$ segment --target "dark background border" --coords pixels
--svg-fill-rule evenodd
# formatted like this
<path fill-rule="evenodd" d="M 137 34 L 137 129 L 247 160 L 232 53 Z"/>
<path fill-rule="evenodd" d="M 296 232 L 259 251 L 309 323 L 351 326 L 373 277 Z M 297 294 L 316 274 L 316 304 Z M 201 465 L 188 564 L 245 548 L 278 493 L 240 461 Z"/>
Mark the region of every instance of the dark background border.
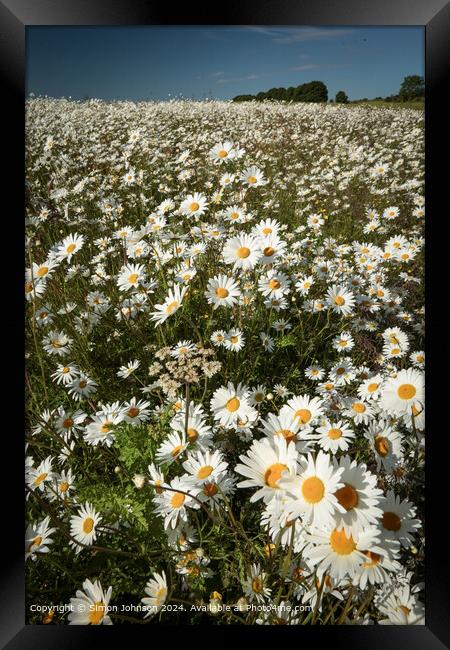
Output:
<path fill-rule="evenodd" d="M 362 649 L 434 650 L 450 647 L 449 597 L 450 547 L 444 526 L 448 521 L 450 491 L 446 483 L 450 470 L 445 444 L 449 436 L 449 418 L 446 408 L 450 401 L 445 352 L 448 359 L 448 283 L 449 241 L 444 231 L 449 211 L 449 176 L 448 117 L 450 113 L 450 96 L 447 76 L 450 66 L 450 4 L 444 0 L 279 0 L 227 0 L 218 16 L 209 6 L 200 11 L 187 2 L 179 9 L 172 4 L 145 0 L 0 0 L 0 78 L 2 82 L 3 140 L 2 144 L 3 182 L 3 253 L 11 253 L 14 262 L 23 259 L 24 165 L 25 27 L 33 25 L 244 25 L 425 25 L 426 79 L 425 121 L 426 125 L 426 294 L 427 328 L 426 353 L 428 360 L 426 387 L 428 442 L 426 500 L 428 551 L 426 555 L 426 627 L 368 626 L 342 626 L 291 628 L 246 626 L 171 627 L 133 626 L 134 643 L 150 645 L 164 643 L 168 650 L 176 633 L 183 644 L 203 649 L 221 640 L 228 645 L 235 635 L 243 645 L 260 644 L 265 637 L 272 645 L 275 632 L 279 643 L 291 647 L 300 642 L 331 642 L 333 646 Z M 16 414 L 24 412 L 23 391 L 23 306 L 20 262 L 17 267 L 17 281 L 10 281 L 14 274 L 7 272 L 4 303 L 9 315 L 2 320 L 6 330 L 3 358 L 12 352 L 12 359 L 4 362 L 5 376 L 2 460 L 12 471 L 10 480 L 2 476 L 1 538 L 6 544 L 1 558 L 4 563 L 0 596 L 0 642 L 10 650 L 109 647 L 121 637 L 128 644 L 130 628 L 124 625 L 100 628 L 69 626 L 24 626 L 24 568 L 23 539 L 24 515 L 23 484 L 23 431 Z M 440 278 L 444 278 L 443 293 L 435 287 Z M 438 378 L 439 365 L 443 366 L 442 383 Z M 22 351 L 19 362 L 17 350 Z"/>

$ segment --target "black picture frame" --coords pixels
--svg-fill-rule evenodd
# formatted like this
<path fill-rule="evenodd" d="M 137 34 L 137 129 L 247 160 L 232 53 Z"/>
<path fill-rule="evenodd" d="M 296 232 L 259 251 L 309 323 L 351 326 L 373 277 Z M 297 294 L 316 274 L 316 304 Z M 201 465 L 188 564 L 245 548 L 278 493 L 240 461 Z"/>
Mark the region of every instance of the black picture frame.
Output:
<path fill-rule="evenodd" d="M 10 141 L 3 148 L 5 194 L 9 197 L 7 232 L 3 232 L 7 250 L 19 266 L 23 253 L 25 42 L 26 27 L 33 25 L 348 25 L 417 25 L 425 27 L 426 137 L 426 190 L 427 212 L 434 219 L 448 220 L 448 147 L 447 143 L 449 100 L 445 74 L 450 66 L 450 4 L 444 0 L 339 0 L 254 0 L 228 0 L 219 16 L 209 7 L 198 9 L 188 2 L 175 10 L 172 4 L 142 0 L 0 0 L 0 68 L 3 92 L 4 134 Z M 434 286 L 439 260 L 448 261 L 448 240 L 440 235 L 440 226 L 426 225 L 426 303 L 428 332 L 426 350 L 433 371 L 427 373 L 426 392 L 428 419 L 426 506 L 428 550 L 426 560 L 426 626 L 402 627 L 393 626 L 323 627 L 314 632 L 310 627 L 280 629 L 255 627 L 211 626 L 201 634 L 198 628 L 163 626 L 168 635 L 166 642 L 172 644 L 171 634 L 181 634 L 184 644 L 202 648 L 219 640 L 228 645 L 235 634 L 243 646 L 262 641 L 276 633 L 278 643 L 303 643 L 313 640 L 328 640 L 343 647 L 436 650 L 450 646 L 448 535 L 445 531 L 448 509 L 445 481 L 449 474 L 447 457 L 442 451 L 442 438 L 448 437 L 448 417 L 442 414 L 442 405 L 448 404 L 448 397 L 434 376 L 434 368 L 444 361 L 441 354 L 449 351 L 446 321 L 442 322 L 442 301 Z M 117 636 L 125 634 L 122 642 L 130 643 L 128 626 L 102 627 L 100 632 L 90 627 L 25 625 L 23 530 L 23 430 L 15 417 L 10 423 L 2 459 L 12 470 L 12 478 L 3 483 L 2 517 L 3 539 L 8 544 L 1 557 L 5 565 L 2 573 L 0 605 L 0 643 L 9 650 L 99 647 L 121 642 Z M 13 356 L 6 395 L 7 410 L 11 409 L 10 394 L 23 395 L 23 367 L 17 358 L 21 345 L 23 306 L 19 268 L 16 281 L 6 292 L 11 315 L 5 322 L 8 342 L 18 337 L 18 343 L 10 346 Z M 139 643 L 155 643 L 149 627 L 132 626 Z"/>

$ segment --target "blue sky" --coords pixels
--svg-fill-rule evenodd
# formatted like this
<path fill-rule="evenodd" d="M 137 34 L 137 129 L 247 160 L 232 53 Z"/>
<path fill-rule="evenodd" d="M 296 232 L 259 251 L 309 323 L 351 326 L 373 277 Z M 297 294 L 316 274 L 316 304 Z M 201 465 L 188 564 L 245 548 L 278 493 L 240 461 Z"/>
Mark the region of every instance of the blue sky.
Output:
<path fill-rule="evenodd" d="M 189 99 L 217 98 L 230 99 L 238 94 L 253 94 L 273 87 L 294 86 L 314 80 L 321 80 L 327 85 L 330 98 L 334 98 L 337 91 L 344 90 L 350 99 L 369 98 L 397 93 L 404 77 L 413 74 L 424 75 L 424 30 L 420 27 L 327 27 L 213 26 L 163 27 L 27 27 L 27 93 L 59 97 L 140 100 L 167 100 L 180 95 Z"/>

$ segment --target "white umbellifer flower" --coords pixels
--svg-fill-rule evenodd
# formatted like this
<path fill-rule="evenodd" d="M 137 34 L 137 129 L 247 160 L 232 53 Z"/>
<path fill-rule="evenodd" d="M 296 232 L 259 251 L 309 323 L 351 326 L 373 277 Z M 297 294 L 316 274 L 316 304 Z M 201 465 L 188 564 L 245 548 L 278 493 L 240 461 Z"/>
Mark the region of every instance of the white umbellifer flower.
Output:
<path fill-rule="evenodd" d="M 108 607 L 112 592 L 112 586 L 109 587 L 106 594 L 98 580 L 93 583 L 87 578 L 83 583 L 83 591 L 77 590 L 75 598 L 71 598 L 70 602 L 72 609 L 68 616 L 69 625 L 112 625 L 112 621 L 108 615 Z"/>
<path fill-rule="evenodd" d="M 213 309 L 216 309 L 221 306 L 229 307 L 237 302 L 237 297 L 240 296 L 240 291 L 237 283 L 234 278 L 231 278 L 225 275 L 220 274 L 209 279 L 205 294 L 209 303 L 213 305 Z"/>
<path fill-rule="evenodd" d="M 286 505 L 287 510 L 292 518 L 300 516 L 303 522 L 318 527 L 328 526 L 335 521 L 336 512 L 343 512 L 344 508 L 339 503 L 335 495 L 336 491 L 343 486 L 341 479 L 343 468 L 335 468 L 331 463 L 328 455 L 320 450 L 315 459 L 309 453 L 306 461 L 302 458 L 300 474 L 281 478 L 278 486 L 283 488 L 291 498 L 291 502 Z"/>
<path fill-rule="evenodd" d="M 283 476 L 294 477 L 297 466 L 297 458 L 298 454 L 295 445 L 288 445 L 284 437 L 278 437 L 271 439 L 255 440 L 246 455 L 239 455 L 242 464 L 237 464 L 234 471 L 248 478 L 236 486 L 241 488 L 254 487 L 260 488 L 249 498 L 251 502 L 263 499 L 265 503 L 282 494 L 281 483 Z"/>
<path fill-rule="evenodd" d="M 395 378 L 388 378 L 383 386 L 380 401 L 380 406 L 390 412 L 401 414 L 411 412 L 415 415 L 413 410 L 422 411 L 424 404 L 424 374 L 414 368 L 410 368 L 398 372 Z"/>
<path fill-rule="evenodd" d="M 143 618 L 146 618 L 157 613 L 166 601 L 168 593 L 167 581 L 165 573 L 163 570 L 162 574 L 154 573 L 152 578 L 146 583 L 145 592 L 148 596 L 141 599 L 141 601 L 146 607 L 147 612 Z"/>

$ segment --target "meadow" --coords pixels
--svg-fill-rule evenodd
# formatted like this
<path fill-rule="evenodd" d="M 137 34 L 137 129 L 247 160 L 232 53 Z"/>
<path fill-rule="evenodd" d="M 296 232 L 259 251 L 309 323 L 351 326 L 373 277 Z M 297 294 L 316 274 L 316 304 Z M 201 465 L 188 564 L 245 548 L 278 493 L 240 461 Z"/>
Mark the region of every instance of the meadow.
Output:
<path fill-rule="evenodd" d="M 422 110 L 310 104 L 203 102 L 113 102 L 31 98 L 26 105 L 26 530 L 26 622 L 34 624 L 186 624 L 397 625 L 424 624 L 424 471 L 425 449 L 424 386 L 424 116 Z"/>

